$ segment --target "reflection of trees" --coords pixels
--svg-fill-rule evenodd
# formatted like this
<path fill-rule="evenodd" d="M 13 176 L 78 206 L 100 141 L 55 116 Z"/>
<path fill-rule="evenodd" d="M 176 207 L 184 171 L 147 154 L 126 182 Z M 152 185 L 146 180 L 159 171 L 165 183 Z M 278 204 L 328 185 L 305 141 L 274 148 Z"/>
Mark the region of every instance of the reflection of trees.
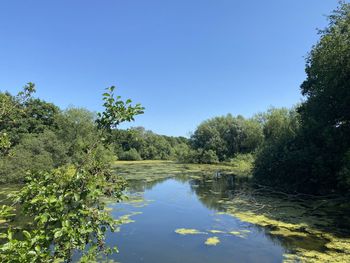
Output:
<path fill-rule="evenodd" d="M 264 215 L 271 220 L 299 225 L 306 225 L 311 228 L 317 230 L 337 236 L 350 237 L 350 231 L 348 227 L 350 221 L 350 205 L 345 205 L 338 201 L 328 201 L 317 199 L 291 199 L 290 197 L 262 190 L 257 188 L 253 188 L 247 179 L 228 175 L 219 178 L 207 177 L 203 177 L 200 179 L 190 179 L 189 183 L 193 192 L 197 194 L 198 198 L 207 208 L 219 211 L 225 211 L 231 206 L 236 206 L 236 203 L 241 203 L 238 206 L 240 210 Z M 270 234 L 270 230 L 278 230 L 278 226 L 272 224 L 265 227 L 254 225 L 257 230 L 263 233 L 275 244 L 280 245 L 289 250 L 299 248 L 322 251 L 327 240 L 314 233 L 309 233 L 302 227 L 298 231 L 306 231 L 306 236 L 299 236 L 291 234 L 280 235 Z"/>
<path fill-rule="evenodd" d="M 244 188 L 248 187 L 248 183 L 247 179 L 243 178 L 238 178 L 233 175 L 224 175 L 218 178 L 208 177 L 204 177 L 200 179 L 193 179 L 189 180 L 189 183 L 193 192 L 195 192 L 199 198 L 199 199 L 206 207 L 210 209 L 214 209 L 220 211 L 224 210 L 222 203 L 222 201 L 227 200 L 234 198 L 235 192 Z"/>
<path fill-rule="evenodd" d="M 221 211 L 225 211 L 229 208 L 236 205 L 237 201 L 243 201 L 243 205 L 238 205 L 240 211 L 246 211 L 264 215 L 271 219 L 286 223 L 290 222 L 294 224 L 305 224 L 316 230 L 320 230 L 326 233 L 338 234 L 349 235 L 350 229 L 347 227 L 350 223 L 350 207 L 338 202 L 325 204 L 324 200 L 312 200 L 292 199 L 288 196 L 283 195 L 273 192 L 255 188 L 250 184 L 249 179 L 226 174 L 217 178 L 210 172 L 190 172 L 186 171 L 177 176 L 171 178 L 183 183 L 188 182 L 192 191 L 196 194 L 203 205 L 212 210 Z M 271 225 L 262 227 L 258 225 L 253 224 L 255 229 L 262 233 L 274 243 L 278 245 L 282 246 L 288 250 L 293 250 L 297 248 L 303 248 L 309 250 L 323 250 L 326 240 L 317 235 L 307 233 L 306 237 L 300 236 L 270 234 L 270 230 L 278 230 L 278 226 Z M 129 186 L 130 193 L 142 192 L 151 189 L 155 186 L 169 179 L 169 177 L 150 181 L 144 180 L 128 180 Z"/>
<path fill-rule="evenodd" d="M 127 180 L 127 191 L 131 193 L 139 192 L 143 192 L 151 189 L 158 184 L 163 182 L 169 179 L 170 178 L 160 178 L 162 179 L 151 180 L 153 181 L 139 180 Z"/>

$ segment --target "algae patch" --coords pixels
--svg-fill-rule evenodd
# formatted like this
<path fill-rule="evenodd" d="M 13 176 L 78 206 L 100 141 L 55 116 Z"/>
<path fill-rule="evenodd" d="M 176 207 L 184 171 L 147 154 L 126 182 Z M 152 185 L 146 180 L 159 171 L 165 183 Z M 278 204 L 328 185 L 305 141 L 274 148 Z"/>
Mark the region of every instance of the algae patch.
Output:
<path fill-rule="evenodd" d="M 219 238 L 214 236 L 215 237 L 211 237 L 209 238 L 205 241 L 205 245 L 210 246 L 215 246 L 220 243 L 220 242 Z"/>
<path fill-rule="evenodd" d="M 232 232 L 227 232 L 230 234 L 241 238 L 245 238 L 245 236 L 242 232 L 236 231 L 230 231 Z"/>
<path fill-rule="evenodd" d="M 177 230 L 176 228 L 175 233 L 182 235 L 188 235 L 203 234 L 207 234 L 206 232 L 202 232 L 198 230 L 194 229 L 180 228 L 178 229 Z"/>
<path fill-rule="evenodd" d="M 243 221 L 263 227 L 268 234 L 281 238 L 281 241 L 286 240 L 292 244 L 290 252 L 284 255 L 284 263 L 299 262 L 350 262 L 350 238 L 340 238 L 330 232 L 317 228 L 311 217 L 302 217 L 303 220 L 299 220 L 295 217 L 291 216 L 287 219 L 269 216 L 268 214 L 252 212 L 242 202 L 234 204 L 232 201 L 227 208 L 226 214 L 234 217 Z M 233 231 L 229 233 L 237 236 L 244 237 L 242 231 Z M 314 241 L 318 241 L 320 244 L 314 244 L 312 248 L 308 246 L 299 246 L 302 244 L 313 244 Z M 224 215 L 223 211 L 216 214 Z"/>
<path fill-rule="evenodd" d="M 130 218 L 130 217 L 135 215 L 142 214 L 142 212 L 135 212 L 121 216 L 117 219 L 119 222 L 119 224 L 127 224 L 135 222 L 136 221 Z"/>
<path fill-rule="evenodd" d="M 223 234 L 227 232 L 225 232 L 220 230 L 209 230 L 208 232 L 215 234 L 220 233 L 218 234 Z"/>

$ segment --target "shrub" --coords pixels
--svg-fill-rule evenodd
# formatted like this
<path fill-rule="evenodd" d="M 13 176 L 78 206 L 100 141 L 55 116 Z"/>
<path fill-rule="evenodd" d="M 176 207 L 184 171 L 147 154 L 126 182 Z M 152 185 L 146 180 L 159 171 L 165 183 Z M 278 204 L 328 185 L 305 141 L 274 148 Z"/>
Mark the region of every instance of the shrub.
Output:
<path fill-rule="evenodd" d="M 142 160 L 141 156 L 140 155 L 137 151 L 136 149 L 132 148 L 131 149 L 120 154 L 119 158 L 120 160 L 135 161 Z"/>

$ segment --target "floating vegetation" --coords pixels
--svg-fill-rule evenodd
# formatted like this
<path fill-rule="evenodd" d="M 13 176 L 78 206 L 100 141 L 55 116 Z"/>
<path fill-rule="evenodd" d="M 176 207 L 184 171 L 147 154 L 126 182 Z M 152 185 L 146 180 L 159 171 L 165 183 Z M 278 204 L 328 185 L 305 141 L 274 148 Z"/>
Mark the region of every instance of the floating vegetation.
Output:
<path fill-rule="evenodd" d="M 350 254 L 338 253 L 340 252 L 334 251 L 329 251 L 321 252 L 313 250 L 309 250 L 298 248 L 295 252 L 295 254 L 284 254 L 284 259 L 283 263 L 290 263 L 301 262 L 314 263 L 329 262 L 327 263 L 333 262 L 337 262 L 341 263 L 350 262 Z"/>
<path fill-rule="evenodd" d="M 141 203 L 146 201 L 142 198 L 138 198 L 140 199 L 133 199 L 127 200 L 126 204 L 127 203 Z"/>
<path fill-rule="evenodd" d="M 241 238 L 245 238 L 245 235 L 238 231 L 230 231 L 232 232 L 227 232 L 230 234 Z"/>
<path fill-rule="evenodd" d="M 215 234 L 219 233 L 222 234 L 226 233 L 226 232 L 219 230 L 209 230 L 208 232 Z"/>
<path fill-rule="evenodd" d="M 130 217 L 135 215 L 142 214 L 142 212 L 135 212 L 125 215 L 121 216 L 117 219 L 120 225 L 121 224 L 127 224 L 135 222 L 136 221 L 130 218 Z"/>
<path fill-rule="evenodd" d="M 220 244 L 220 242 L 219 238 L 214 236 L 215 237 L 212 237 L 208 238 L 205 242 L 206 245 L 211 246 L 216 246 L 219 242 Z"/>
<path fill-rule="evenodd" d="M 203 234 L 207 234 L 206 232 L 202 232 L 198 230 L 194 229 L 180 228 L 178 229 L 177 229 L 174 231 L 178 234 L 183 235 L 188 235 Z"/>
<path fill-rule="evenodd" d="M 265 231 L 271 235 L 281 237 L 282 239 L 287 239 L 292 241 L 296 239 L 302 239 L 304 242 L 294 243 L 302 246 L 297 246 L 291 247 L 291 252 L 284 255 L 284 263 L 299 262 L 318 262 L 350 262 L 350 238 L 340 238 L 330 232 L 326 231 L 319 227 L 318 221 L 312 217 L 302 216 L 298 217 L 296 216 L 297 206 L 293 207 L 294 214 L 284 214 L 285 219 L 281 216 L 277 217 L 275 212 L 274 218 L 267 213 L 260 212 L 253 212 L 249 206 L 245 206 L 242 200 L 227 202 L 227 212 L 219 212 L 218 215 L 222 215 L 226 214 L 239 219 L 242 221 L 257 225 L 265 228 Z M 243 231 L 233 231 L 229 233 L 237 236 L 244 237 L 242 234 Z"/>
<path fill-rule="evenodd" d="M 224 174 L 228 173 L 229 174 L 243 175 L 244 174 L 231 163 L 223 164 L 182 164 L 171 161 L 150 161 L 146 160 L 144 161 L 116 161 L 113 168 L 114 168 L 115 172 L 119 174 L 127 180 L 142 180 L 148 182 L 152 182 L 157 180 L 169 178 L 186 174 L 188 178 L 200 180 L 207 176 L 211 183 L 211 179 L 216 172 L 219 171 Z"/>
<path fill-rule="evenodd" d="M 271 233 L 269 234 L 276 235 L 286 237 L 307 237 L 308 235 L 307 233 L 296 231 L 292 231 L 288 229 L 284 228 L 280 228 L 280 229 L 268 232 Z"/>
<path fill-rule="evenodd" d="M 350 223 L 350 210 L 344 202 L 340 208 L 327 204 L 328 200 L 320 199 L 311 200 L 294 199 L 287 195 L 265 192 L 251 188 L 247 183 L 246 177 L 229 176 L 235 173 L 229 165 L 217 165 L 181 164 L 165 161 L 143 161 L 141 162 L 117 162 L 115 167 L 117 172 L 122 174 L 132 186 L 132 197 L 123 203 L 137 207 L 142 207 L 149 204 L 149 200 L 144 200 L 143 195 L 144 191 L 171 177 L 182 182 L 189 182 L 192 191 L 196 193 L 200 202 L 212 210 L 219 211 L 213 219 L 216 223 L 208 229 L 192 229 L 182 228 L 174 230 L 177 234 L 182 235 L 211 234 L 216 236 L 201 241 L 208 245 L 217 245 L 220 241 L 217 236 L 224 235 L 226 240 L 228 236 L 238 242 L 234 237 L 247 238 L 250 230 L 240 228 L 249 228 L 251 223 L 256 226 L 251 229 L 257 229 L 279 245 L 285 248 L 284 262 L 350 262 L 350 231 L 348 227 Z M 226 222 L 224 215 L 231 216 L 242 221 L 241 225 L 236 229 L 229 226 L 222 227 Z M 127 223 L 134 222 L 130 215 L 126 215 L 120 218 Z M 217 171 L 226 176 L 214 177 Z"/>

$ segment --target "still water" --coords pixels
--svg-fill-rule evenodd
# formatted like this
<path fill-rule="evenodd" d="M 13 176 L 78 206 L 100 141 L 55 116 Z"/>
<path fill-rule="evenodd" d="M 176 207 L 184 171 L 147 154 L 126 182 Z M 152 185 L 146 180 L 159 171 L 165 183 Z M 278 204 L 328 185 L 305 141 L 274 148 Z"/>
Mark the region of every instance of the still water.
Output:
<path fill-rule="evenodd" d="M 251 224 L 243 222 L 231 216 L 223 214 L 218 214 L 219 210 L 212 204 L 209 195 L 209 204 L 195 192 L 198 186 L 194 180 L 181 180 L 173 178 L 151 184 L 144 182 L 144 191 L 140 193 L 140 182 L 130 183 L 130 191 L 132 195 L 145 200 L 112 205 L 114 217 L 133 214 L 130 218 L 136 222 L 121 225 L 119 233 L 112 233 L 107 236 L 107 245 L 117 245 L 120 253 L 111 258 L 123 263 L 144 262 L 191 262 L 195 263 L 214 262 L 262 262 L 281 262 L 285 249 L 277 242 L 264 234 L 264 230 Z M 181 228 L 198 230 L 202 234 L 186 235 L 180 235 L 174 231 Z M 211 237 L 217 237 L 221 242 L 214 246 L 205 245 L 205 241 Z M 214 234 L 210 232 L 214 230 Z"/>
<path fill-rule="evenodd" d="M 139 262 L 160 263 L 195 263 L 218 262 L 222 263 L 243 262 L 350 262 L 349 215 L 346 215 L 338 209 L 328 210 L 323 206 L 324 199 L 309 203 L 285 200 L 281 197 L 273 197 L 266 195 L 253 195 L 245 180 L 238 178 L 231 174 L 217 176 L 211 172 L 181 173 L 169 175 L 167 166 L 159 174 L 159 180 L 153 171 L 147 171 L 147 167 L 139 167 L 128 174 L 138 173 L 138 179 L 129 179 L 127 193 L 129 199 L 122 202 L 109 204 L 114 218 L 119 218 L 122 222 L 118 233 L 108 233 L 106 241 L 109 246 L 117 246 L 120 252 L 107 258 L 122 263 L 135 263 Z M 153 178 L 147 178 L 147 172 L 152 172 Z"/>

